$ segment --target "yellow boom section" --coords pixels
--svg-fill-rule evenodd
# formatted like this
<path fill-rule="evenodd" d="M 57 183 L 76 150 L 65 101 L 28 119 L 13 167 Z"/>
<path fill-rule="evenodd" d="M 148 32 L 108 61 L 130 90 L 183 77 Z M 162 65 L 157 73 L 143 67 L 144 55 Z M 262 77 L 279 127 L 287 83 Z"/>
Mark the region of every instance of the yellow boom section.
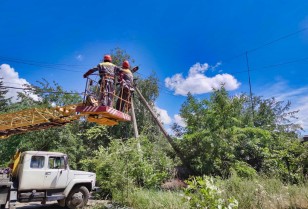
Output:
<path fill-rule="evenodd" d="M 70 105 L 61 107 L 51 108 L 37 108 L 29 109 L 11 113 L 3 114 L 0 115 L 0 139 L 6 138 L 12 135 L 23 133 L 30 131 L 44 129 L 52 127 L 61 126 L 73 121 L 79 118 L 79 115 L 77 115 L 75 110 L 77 105 Z"/>

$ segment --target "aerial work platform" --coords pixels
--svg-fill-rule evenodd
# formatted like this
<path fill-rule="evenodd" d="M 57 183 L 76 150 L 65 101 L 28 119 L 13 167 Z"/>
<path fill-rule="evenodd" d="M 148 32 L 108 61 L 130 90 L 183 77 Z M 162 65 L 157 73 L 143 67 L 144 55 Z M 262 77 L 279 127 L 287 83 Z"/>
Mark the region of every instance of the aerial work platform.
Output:
<path fill-rule="evenodd" d="M 116 125 L 120 122 L 127 122 L 131 121 L 131 117 L 128 113 L 131 106 L 131 97 L 124 99 L 115 92 L 117 91 L 107 92 L 98 81 L 87 78 L 87 82 L 84 97 L 83 103 L 69 105 L 61 107 L 57 107 L 33 108 L 11 113 L 0 114 L 0 139 L 8 138 L 9 136 L 24 133 L 31 131 L 44 129 L 61 126 L 79 119 L 80 117 L 84 117 L 86 121 L 93 122 L 102 125 L 112 126 Z M 106 98 L 112 98 L 112 102 L 110 102 L 110 106 L 103 106 L 102 98 L 108 99 Z M 123 111 L 116 110 L 113 106 L 117 102 L 120 104 L 117 108 Z M 117 90 L 121 92 L 121 88 Z"/>
<path fill-rule="evenodd" d="M 85 117 L 87 121 L 97 123 L 103 125 L 112 126 L 116 125 L 120 122 L 127 122 L 131 121 L 131 117 L 128 113 L 131 106 L 130 97 L 128 100 L 124 100 L 120 95 L 116 93 L 116 88 L 120 93 L 122 89 L 114 84 L 113 91 L 108 91 L 104 83 L 107 78 L 103 77 L 96 76 L 95 79 L 87 77 L 87 79 L 84 97 L 83 104 L 76 107 L 76 113 L 80 115 Z M 120 104 L 119 107 L 115 107 L 117 102 Z M 109 106 L 103 105 L 105 104 L 109 104 Z M 121 109 L 117 110 L 116 108 Z"/>
<path fill-rule="evenodd" d="M 118 123 L 118 121 L 124 121 L 126 122 L 131 121 L 131 116 L 125 113 L 119 111 L 111 107 L 105 106 L 77 106 L 76 108 L 76 112 L 80 114 L 82 116 L 86 116 L 87 114 L 87 121 L 92 122 L 98 123 L 99 124 L 111 126 L 119 124 Z"/>

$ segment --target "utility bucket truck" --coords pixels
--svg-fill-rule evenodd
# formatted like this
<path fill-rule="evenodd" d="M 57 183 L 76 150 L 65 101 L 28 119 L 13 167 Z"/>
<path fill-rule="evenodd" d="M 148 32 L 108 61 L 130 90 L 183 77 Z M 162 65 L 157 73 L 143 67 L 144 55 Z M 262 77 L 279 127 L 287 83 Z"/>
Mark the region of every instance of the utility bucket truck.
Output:
<path fill-rule="evenodd" d="M 90 191 L 94 190 L 95 186 L 96 174 L 89 172 L 70 170 L 67 155 L 62 153 L 56 152 L 28 151 L 22 153 L 17 152 L 13 159 L 14 163 L 11 171 L 0 169 L 0 207 L 3 208 L 15 209 L 15 202 L 27 202 L 38 201 L 43 202 L 57 200 L 60 206 L 72 209 L 79 208 L 83 208 L 87 203 Z M 60 126 L 78 120 L 82 117 L 88 121 L 103 125 L 112 126 L 116 125 L 120 122 L 131 122 L 131 117 L 129 113 L 132 105 L 131 100 L 131 91 L 125 99 L 122 94 L 116 93 L 116 89 L 120 92 L 124 91 L 120 81 L 119 86 L 115 85 L 113 91 L 107 91 L 104 84 L 105 79 L 97 75 L 87 79 L 83 103 L 79 104 L 72 104 L 60 107 L 40 108 L 33 108 L 10 113 L 0 114 L 0 139 L 5 139 L 13 135 Z M 131 72 L 136 72 L 139 67 L 135 67 Z M 108 98 L 109 103 L 105 102 Z"/>
<path fill-rule="evenodd" d="M 18 152 L 14 157 L 14 163 L 13 168 L 9 173 L 6 169 L 0 173 L 0 201 L 1 209 L 6 208 L 15 209 L 16 202 L 29 202 L 40 201 L 43 205 L 47 201 L 53 201 L 57 200 L 60 206 L 65 207 L 65 206 L 71 209 L 82 208 L 87 204 L 89 198 L 90 192 L 95 189 L 96 173 L 72 170 L 69 167 L 67 155 L 59 152 L 27 151 L 22 153 Z"/>

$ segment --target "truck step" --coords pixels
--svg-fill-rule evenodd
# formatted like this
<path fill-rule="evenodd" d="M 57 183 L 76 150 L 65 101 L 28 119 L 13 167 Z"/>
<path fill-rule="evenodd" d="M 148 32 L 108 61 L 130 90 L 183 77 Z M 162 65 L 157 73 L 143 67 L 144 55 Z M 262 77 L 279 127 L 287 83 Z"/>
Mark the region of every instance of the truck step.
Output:
<path fill-rule="evenodd" d="M 53 195 L 51 196 L 47 196 L 46 200 L 49 201 L 53 201 L 58 200 L 65 199 L 65 195 Z"/>
<path fill-rule="evenodd" d="M 44 198 L 45 196 L 45 192 L 34 192 L 36 193 L 31 192 L 27 192 L 25 193 L 21 193 L 19 194 L 19 198 L 20 200 L 25 199 L 30 200 L 40 198 Z"/>

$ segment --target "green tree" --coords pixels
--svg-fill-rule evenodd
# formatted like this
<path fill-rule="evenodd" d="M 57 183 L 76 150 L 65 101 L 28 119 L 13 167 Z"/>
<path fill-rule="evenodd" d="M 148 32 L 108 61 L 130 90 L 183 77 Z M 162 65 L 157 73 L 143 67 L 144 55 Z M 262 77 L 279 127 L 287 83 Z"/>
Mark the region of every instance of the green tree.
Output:
<path fill-rule="evenodd" d="M 285 102 L 283 101 L 277 101 L 275 98 L 263 99 L 260 97 L 254 97 L 254 103 L 256 106 L 254 113 L 254 127 L 260 127 L 264 129 L 273 131 L 274 130 L 288 134 L 291 134 L 292 136 L 296 136 L 298 130 L 302 130 L 301 125 L 291 122 L 297 119 L 296 115 L 299 111 L 290 111 L 291 103 L 290 101 Z"/>
<path fill-rule="evenodd" d="M 123 197 L 123 192 L 131 192 L 135 187 L 158 188 L 162 182 L 170 176 L 169 172 L 173 166 L 172 160 L 163 152 L 157 144 L 153 143 L 146 137 L 140 137 L 140 141 L 142 148 L 142 153 L 136 149 L 137 145 L 137 141 L 134 139 L 129 139 L 125 141 L 117 139 L 111 141 L 108 147 L 100 146 L 98 150 L 94 152 L 95 156 L 91 158 L 84 159 L 83 161 L 85 169 L 96 169 L 98 184 L 102 187 L 104 195 L 108 196 L 112 195 L 113 199 L 120 202 Z"/>
<path fill-rule="evenodd" d="M 299 179 L 296 175 L 300 173 L 304 164 L 297 159 L 303 154 L 299 148 L 299 143 L 297 133 L 299 126 L 291 122 L 290 118 L 294 117 L 297 112 L 288 112 L 290 107 L 290 102 L 285 105 L 281 102 L 277 102 L 273 99 L 264 100 L 260 97 L 255 97 L 254 121 L 251 121 L 251 107 L 247 96 L 243 95 L 231 97 L 223 87 L 218 90 L 214 90 L 209 99 L 198 100 L 189 93 L 186 101 L 182 106 L 180 112 L 187 124 L 186 128 L 182 130 L 182 139 L 178 141 L 183 153 L 186 153 L 186 157 L 190 162 L 196 173 L 201 174 L 212 175 L 229 176 L 231 169 L 242 172 L 244 170 L 249 170 L 247 166 L 249 166 L 257 171 L 270 175 L 276 174 L 284 179 Z"/>
<path fill-rule="evenodd" d="M 132 65 L 135 62 L 133 58 L 131 58 L 131 56 L 126 52 L 127 51 L 118 47 L 115 48 L 110 51 L 111 58 L 112 56 L 112 61 L 115 65 L 120 66 L 122 66 L 123 61 L 126 60 L 128 60 Z"/>
<path fill-rule="evenodd" d="M 3 78 L 0 78 L 0 112 L 5 112 L 7 111 L 9 106 L 11 102 L 11 98 L 6 98 L 6 94 L 8 93 L 8 89 L 4 86 L 3 82 Z"/>
<path fill-rule="evenodd" d="M 76 104 L 81 103 L 82 99 L 80 94 L 78 92 L 70 91 L 65 91 L 62 86 L 60 86 L 57 82 L 53 81 L 51 85 L 47 80 L 43 79 L 41 80 L 43 81 L 36 81 L 39 85 L 35 87 L 35 94 L 36 94 L 42 99 L 38 101 L 42 106 L 46 106 L 49 107 L 52 105 L 62 106 Z"/>

